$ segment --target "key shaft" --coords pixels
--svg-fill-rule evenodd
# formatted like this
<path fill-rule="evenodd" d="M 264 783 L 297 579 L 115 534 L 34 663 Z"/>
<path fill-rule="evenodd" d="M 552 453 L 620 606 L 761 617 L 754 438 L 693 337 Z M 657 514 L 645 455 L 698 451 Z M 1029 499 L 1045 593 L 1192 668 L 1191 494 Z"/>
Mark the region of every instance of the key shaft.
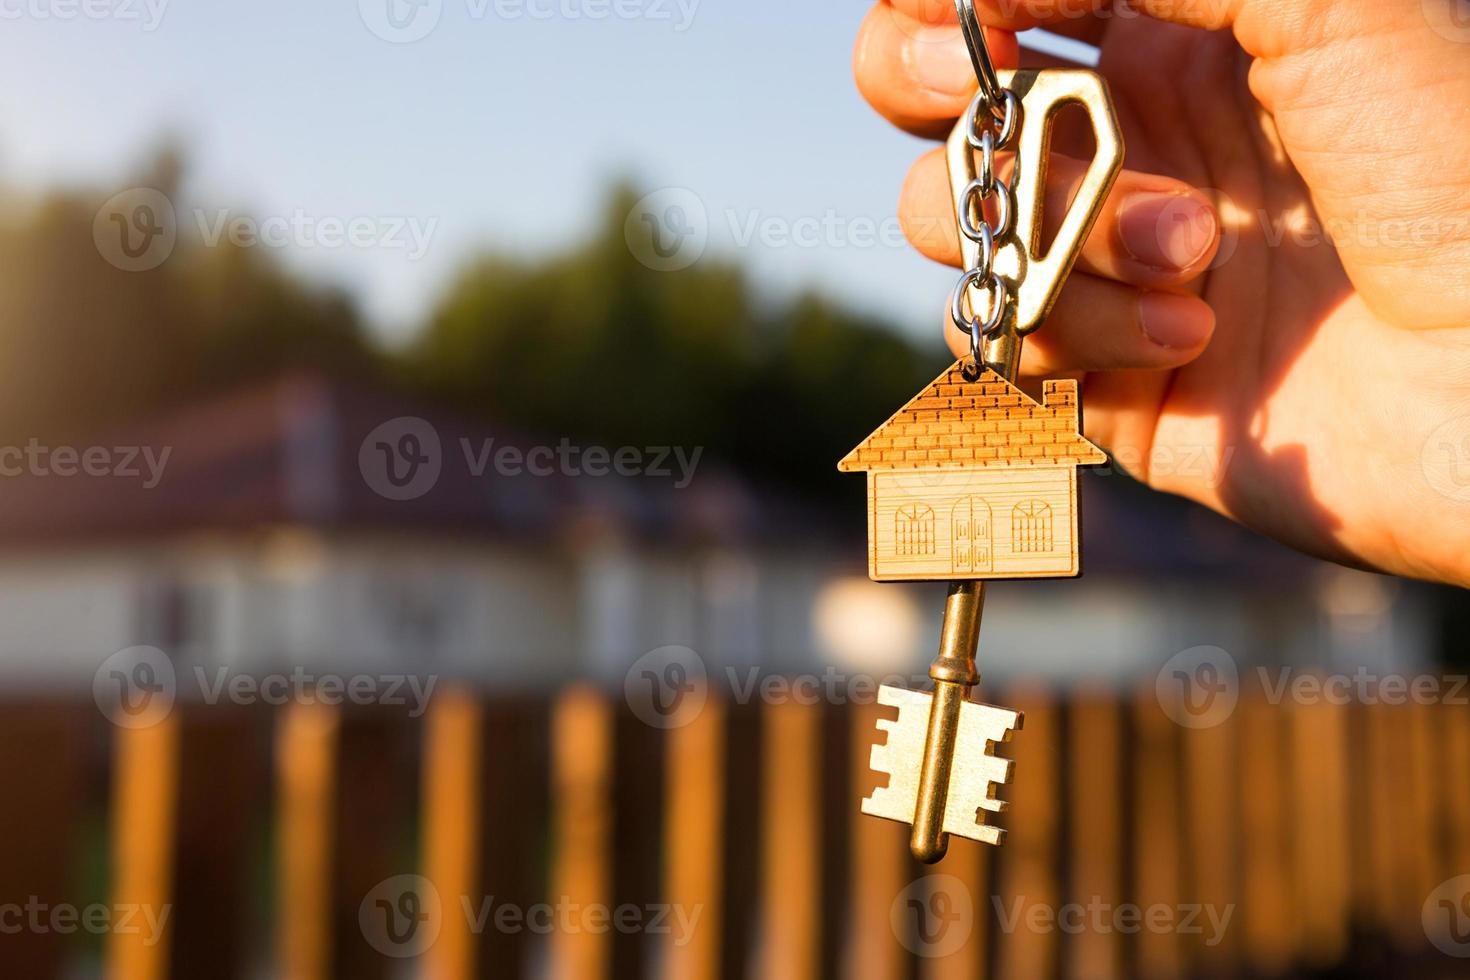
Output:
<path fill-rule="evenodd" d="M 986 588 L 981 580 L 951 583 L 946 603 L 938 656 L 928 671 L 936 685 L 928 724 L 910 845 L 911 854 L 922 863 L 935 863 L 947 852 L 948 836 L 943 829 L 961 709 L 972 687 L 977 683 L 976 656 Z"/>

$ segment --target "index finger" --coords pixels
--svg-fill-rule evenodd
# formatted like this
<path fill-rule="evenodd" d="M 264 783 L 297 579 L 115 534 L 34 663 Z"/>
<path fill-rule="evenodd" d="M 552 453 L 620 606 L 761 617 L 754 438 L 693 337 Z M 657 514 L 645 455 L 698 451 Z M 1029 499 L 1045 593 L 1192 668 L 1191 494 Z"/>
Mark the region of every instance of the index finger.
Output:
<path fill-rule="evenodd" d="M 979 85 L 957 19 L 947 24 L 924 24 L 885 0 L 870 9 L 860 28 L 853 55 L 854 71 L 860 92 L 877 111 L 899 127 L 917 135 L 943 139 L 972 97 Z M 998 29 L 986 29 L 987 41 L 998 68 L 1015 67 L 1020 52 L 1014 34 Z"/>

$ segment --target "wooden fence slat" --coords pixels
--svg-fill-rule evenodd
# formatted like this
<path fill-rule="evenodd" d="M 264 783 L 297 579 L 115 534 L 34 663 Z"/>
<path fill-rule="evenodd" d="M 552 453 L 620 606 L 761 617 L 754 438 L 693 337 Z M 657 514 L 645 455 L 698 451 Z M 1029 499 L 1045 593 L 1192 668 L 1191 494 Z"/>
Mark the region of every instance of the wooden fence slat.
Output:
<path fill-rule="evenodd" d="M 941 863 L 928 867 L 923 873 L 928 877 L 931 911 L 936 901 L 942 901 L 953 907 L 960 903 L 969 909 L 968 921 L 960 920 L 958 924 L 965 931 L 959 934 L 962 941 L 952 949 L 955 940 L 920 949 L 926 954 L 920 957 L 918 975 L 923 980 L 982 980 L 989 975 L 989 961 L 995 927 L 989 878 L 995 846 L 961 838 L 950 837 L 948 853 Z M 945 899 L 936 897 L 947 892 Z"/>
<path fill-rule="evenodd" d="M 1340 961 L 1347 951 L 1351 901 L 1351 882 L 1347 873 L 1353 858 L 1350 842 L 1347 778 L 1347 735 L 1345 707 L 1326 702 L 1293 705 L 1286 713 L 1292 736 L 1293 779 L 1292 830 L 1294 835 L 1295 899 L 1293 917 L 1298 927 L 1297 950 L 1308 965 L 1324 968 Z"/>
<path fill-rule="evenodd" d="M 1421 911 L 1423 904 L 1438 885 L 1450 875 L 1443 873 L 1445 859 L 1438 832 L 1441 786 L 1445 781 L 1435 715 L 1436 707 L 1433 703 L 1411 703 L 1404 706 L 1409 793 L 1408 822 L 1401 830 L 1408 850 L 1405 889 L 1398 915 L 1398 933 L 1404 949 L 1420 948 L 1425 937 Z"/>
<path fill-rule="evenodd" d="M 175 709 L 180 719 L 174 868 L 170 976 L 231 978 L 251 975 L 259 969 L 253 886 L 254 845 L 268 813 L 259 805 L 269 784 L 268 713 L 256 707 L 190 705 Z"/>
<path fill-rule="evenodd" d="M 508 695 L 492 699 L 485 707 L 482 729 L 481 813 L 480 850 L 482 857 L 476 899 L 528 910 L 546 899 L 548 883 L 545 856 L 550 846 L 551 701 L 541 696 Z M 492 963 L 496 977 L 508 980 L 530 975 L 532 952 L 540 937 L 527 928 L 497 928 L 492 918 L 479 936 L 478 960 L 482 975 Z"/>
<path fill-rule="evenodd" d="M 1442 821 L 1446 878 L 1470 872 L 1470 775 L 1470 734 L 1470 709 L 1464 705 L 1451 703 L 1440 706 L 1437 713 L 1440 727 L 1440 743 L 1442 747 L 1443 801 Z"/>
<path fill-rule="evenodd" d="M 424 745 L 422 842 L 424 875 L 436 888 L 440 902 L 437 940 L 426 950 L 423 966 L 426 980 L 472 980 L 477 970 L 477 940 L 472 930 L 480 899 L 480 834 L 483 823 L 480 794 L 483 711 L 474 692 L 462 686 L 439 691 L 427 716 Z"/>
<path fill-rule="evenodd" d="M 415 840 L 411 833 L 411 819 L 419 807 L 418 740 L 422 728 L 396 706 L 344 706 L 337 737 L 336 784 L 333 798 L 332 975 L 347 980 L 385 980 L 397 972 L 403 962 L 434 943 L 434 896 L 416 870 Z M 381 912 L 364 911 L 365 903 L 378 906 Z"/>
<path fill-rule="evenodd" d="M 1285 973 L 1294 955 L 1293 902 L 1289 872 L 1291 851 L 1288 824 L 1288 787 L 1287 746 L 1284 725 L 1279 709 L 1266 701 L 1261 691 L 1253 688 L 1244 692 L 1237 708 L 1240 764 L 1240 843 L 1242 863 L 1241 889 L 1242 905 L 1238 915 L 1243 943 L 1243 957 L 1253 974 L 1267 978 Z"/>
<path fill-rule="evenodd" d="M 764 706 L 764 760 L 766 790 L 762 818 L 764 834 L 761 975 L 798 978 L 817 976 L 820 956 L 821 846 L 818 827 L 821 748 L 820 733 L 821 712 L 807 705 L 786 701 Z"/>
<path fill-rule="evenodd" d="M 1059 752 L 1061 744 L 1060 712 L 1055 702 L 1045 692 L 1012 690 L 999 702 L 1024 713 L 1024 726 L 1012 739 L 1015 773 L 1000 795 L 1011 804 L 1002 817 L 1007 834 L 999 855 L 1000 867 L 998 895 L 1007 924 L 997 933 L 998 977 L 1052 977 L 1059 972 L 1059 935 L 1054 921 L 1059 911 L 1058 845 L 1060 813 L 1061 771 Z M 1037 930 L 1027 924 L 1032 908 L 1038 906 L 1051 917 L 1052 927 Z"/>
<path fill-rule="evenodd" d="M 611 860 L 610 909 L 638 910 L 638 927 L 615 927 L 610 934 L 611 972 L 614 977 L 639 977 L 647 975 L 657 943 L 644 926 L 651 921 L 649 909 L 659 903 L 661 892 L 660 865 L 661 859 L 665 747 L 664 730 L 649 724 L 624 701 L 620 701 L 614 715 L 613 769 L 611 787 L 612 822 L 610 844 Z M 673 717 L 680 724 L 693 710 L 687 710 Z"/>
<path fill-rule="evenodd" d="M 911 863 L 908 854 L 908 827 L 897 822 L 861 815 L 860 804 L 883 778 L 869 768 L 870 750 L 881 734 L 875 727 L 877 719 L 895 712 L 872 703 L 855 706 L 849 715 L 852 734 L 850 742 L 851 792 L 847 803 L 855 814 L 851 839 L 852 876 L 849 906 L 848 949 L 842 974 L 855 980 L 899 980 L 907 975 L 911 956 L 891 927 L 891 906 L 906 886 Z"/>
<path fill-rule="evenodd" d="M 819 974 L 824 977 L 840 975 L 845 953 L 845 937 L 850 915 L 849 901 L 852 890 L 851 840 L 855 823 L 861 814 L 857 801 L 852 795 L 852 773 L 849 766 L 852 737 L 850 704 L 822 702 L 819 708 L 819 774 L 818 791 L 821 805 L 817 813 L 821 896 L 818 907 Z"/>
<path fill-rule="evenodd" d="M 672 980 L 717 980 L 720 970 L 722 905 L 724 885 L 721 839 L 724 833 L 725 788 L 726 714 L 724 703 L 710 698 L 697 718 L 670 732 L 667 749 L 666 792 L 667 861 L 664 891 L 667 903 L 694 917 L 695 927 L 687 936 L 671 931 L 664 945 L 662 974 Z"/>
<path fill-rule="evenodd" d="M 614 721 L 611 709 L 603 695 L 588 687 L 571 687 L 554 704 L 551 735 L 552 757 L 553 859 L 551 877 L 551 901 L 571 907 L 608 906 L 611 891 L 611 856 L 608 849 L 612 830 L 611 791 Z M 549 952 L 551 977 L 569 980 L 601 980 L 609 975 L 610 945 L 606 934 L 583 927 L 553 930 Z"/>
<path fill-rule="evenodd" d="M 1070 784 L 1069 828 L 1071 877 L 1069 901 L 1085 904 L 1095 899 L 1115 908 L 1122 903 L 1123 787 L 1121 729 L 1116 699 L 1111 695 L 1082 695 L 1073 701 L 1069 718 L 1069 762 Z M 1086 929 L 1069 942 L 1066 974 L 1074 980 L 1117 980 L 1121 977 L 1122 951 L 1118 932 L 1111 928 L 1102 930 Z"/>
<path fill-rule="evenodd" d="M 1132 847 L 1136 904 L 1145 910 L 1156 904 L 1177 910 L 1182 895 L 1181 867 L 1183 859 L 1180 792 L 1179 727 L 1163 713 L 1153 687 L 1138 696 L 1132 712 L 1135 730 L 1133 804 L 1134 821 Z M 1132 975 L 1142 978 L 1183 976 L 1186 962 L 1179 935 L 1171 930 L 1160 932 L 1143 927 L 1134 938 L 1135 968 Z"/>
<path fill-rule="evenodd" d="M 1415 899 L 1419 843 L 1409 839 L 1416 823 L 1415 761 L 1412 756 L 1414 742 L 1409 709 L 1405 706 L 1372 703 L 1365 706 L 1368 746 L 1368 802 L 1370 816 L 1365 845 L 1373 873 L 1363 889 L 1371 910 L 1367 919 L 1375 932 L 1400 942 L 1417 943 L 1422 936 L 1418 909 L 1428 892 Z M 1412 924 L 1405 909 L 1414 908 Z"/>
<path fill-rule="evenodd" d="M 725 883 L 721 921 L 721 977 L 732 978 L 750 977 L 757 963 L 757 942 L 761 911 L 762 860 L 765 834 L 762 822 L 767 788 L 762 778 L 765 736 L 761 706 L 755 702 L 727 704 L 725 767 L 727 776 L 722 824 L 726 829 L 722 846 Z"/>
<path fill-rule="evenodd" d="M 1183 936 L 1203 974 L 1210 976 L 1230 976 L 1237 971 L 1241 924 L 1239 920 L 1239 804 L 1236 748 L 1238 715 L 1233 715 L 1210 727 L 1182 730 L 1187 868 L 1189 872 L 1189 902 L 1203 907 L 1193 925 L 1198 931 Z"/>
<path fill-rule="evenodd" d="M 1373 904 L 1372 925 L 1385 936 L 1393 931 L 1399 889 L 1401 847 L 1397 837 L 1402 829 L 1401 811 L 1406 793 L 1401 781 L 1405 769 L 1396 744 L 1395 712 L 1387 706 L 1376 704 L 1365 707 L 1369 747 L 1368 762 L 1371 823 L 1368 835 L 1373 874 L 1367 890 Z"/>
<path fill-rule="evenodd" d="M 161 918 L 171 910 L 181 725 L 178 711 L 172 711 L 141 728 L 114 727 L 112 834 L 111 850 L 113 871 L 112 906 L 140 909 Z M 161 938 L 153 936 L 146 930 L 135 932 L 109 931 L 106 951 L 107 975 L 116 980 L 162 980 L 167 976 L 172 927 L 165 924 Z"/>
<path fill-rule="evenodd" d="M 9 801 L 0 810 L 0 906 L 23 906 L 34 898 L 51 909 L 73 899 L 74 855 L 88 799 L 88 741 L 102 721 L 95 708 L 46 703 L 24 705 L 8 703 L 0 707 L 0 786 L 24 789 L 24 805 Z M 8 920 L 0 934 L 0 960 L 7 974 L 19 977 L 61 977 L 69 939 L 52 930 L 10 929 L 16 924 Z"/>
<path fill-rule="evenodd" d="M 340 711 L 320 704 L 293 703 L 281 709 L 276 718 L 275 764 L 277 783 L 276 911 L 278 970 L 288 980 L 324 980 L 331 975 L 333 812 Z"/>

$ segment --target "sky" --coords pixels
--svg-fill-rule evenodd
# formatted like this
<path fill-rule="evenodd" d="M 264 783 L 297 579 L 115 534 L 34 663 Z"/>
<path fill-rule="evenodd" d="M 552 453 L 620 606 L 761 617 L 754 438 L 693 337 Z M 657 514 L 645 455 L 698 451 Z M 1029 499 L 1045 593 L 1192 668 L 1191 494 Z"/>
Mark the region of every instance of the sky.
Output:
<path fill-rule="evenodd" d="M 927 144 L 893 130 L 866 106 L 851 81 L 851 47 L 867 3 L 793 3 L 789 0 L 0 0 L 0 185 L 30 189 L 72 182 L 123 192 L 165 135 L 176 135 L 187 149 L 190 181 L 175 203 L 179 227 L 278 250 L 290 266 L 348 288 L 386 337 L 402 337 L 423 318 L 466 257 L 484 248 L 535 256 L 572 245 L 593 226 L 612 181 L 625 176 L 653 197 L 650 205 L 703 229 L 701 254 L 747 265 L 763 292 L 776 297 L 808 287 L 921 335 L 936 330 L 954 274 L 913 253 L 897 230 L 895 208 L 902 176 Z M 339 242 L 332 222 L 355 230 Z"/>

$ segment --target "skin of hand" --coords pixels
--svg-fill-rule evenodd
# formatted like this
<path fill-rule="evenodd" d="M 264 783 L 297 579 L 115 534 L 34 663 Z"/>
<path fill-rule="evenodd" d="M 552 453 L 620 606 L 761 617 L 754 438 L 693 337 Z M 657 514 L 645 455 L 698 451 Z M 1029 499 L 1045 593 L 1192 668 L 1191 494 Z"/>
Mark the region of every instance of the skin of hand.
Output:
<path fill-rule="evenodd" d="M 1125 167 L 1050 318 L 1024 345 L 1022 384 L 1059 373 L 1083 379 L 1086 432 L 1137 478 L 1158 489 L 1186 496 L 1306 552 L 1348 564 L 1470 586 L 1470 152 L 1470 27 L 1452 17 L 1453 0 L 1132 0 L 982 0 L 976 6 L 998 65 L 1017 65 L 1016 30 L 1037 26 L 1096 44 L 1126 142 Z M 853 57 L 859 89 L 878 111 L 908 132 L 942 140 L 977 86 L 950 0 L 883 0 L 865 18 Z M 900 217 L 911 241 L 929 257 L 958 266 L 959 249 L 942 149 L 916 162 L 900 196 Z M 1080 169 L 1090 147 L 1059 119 L 1048 180 L 1047 216 L 1058 214 Z M 945 319 L 946 338 L 958 356 L 969 344 Z M 1026 52 L 1023 67 L 1057 65 Z"/>

